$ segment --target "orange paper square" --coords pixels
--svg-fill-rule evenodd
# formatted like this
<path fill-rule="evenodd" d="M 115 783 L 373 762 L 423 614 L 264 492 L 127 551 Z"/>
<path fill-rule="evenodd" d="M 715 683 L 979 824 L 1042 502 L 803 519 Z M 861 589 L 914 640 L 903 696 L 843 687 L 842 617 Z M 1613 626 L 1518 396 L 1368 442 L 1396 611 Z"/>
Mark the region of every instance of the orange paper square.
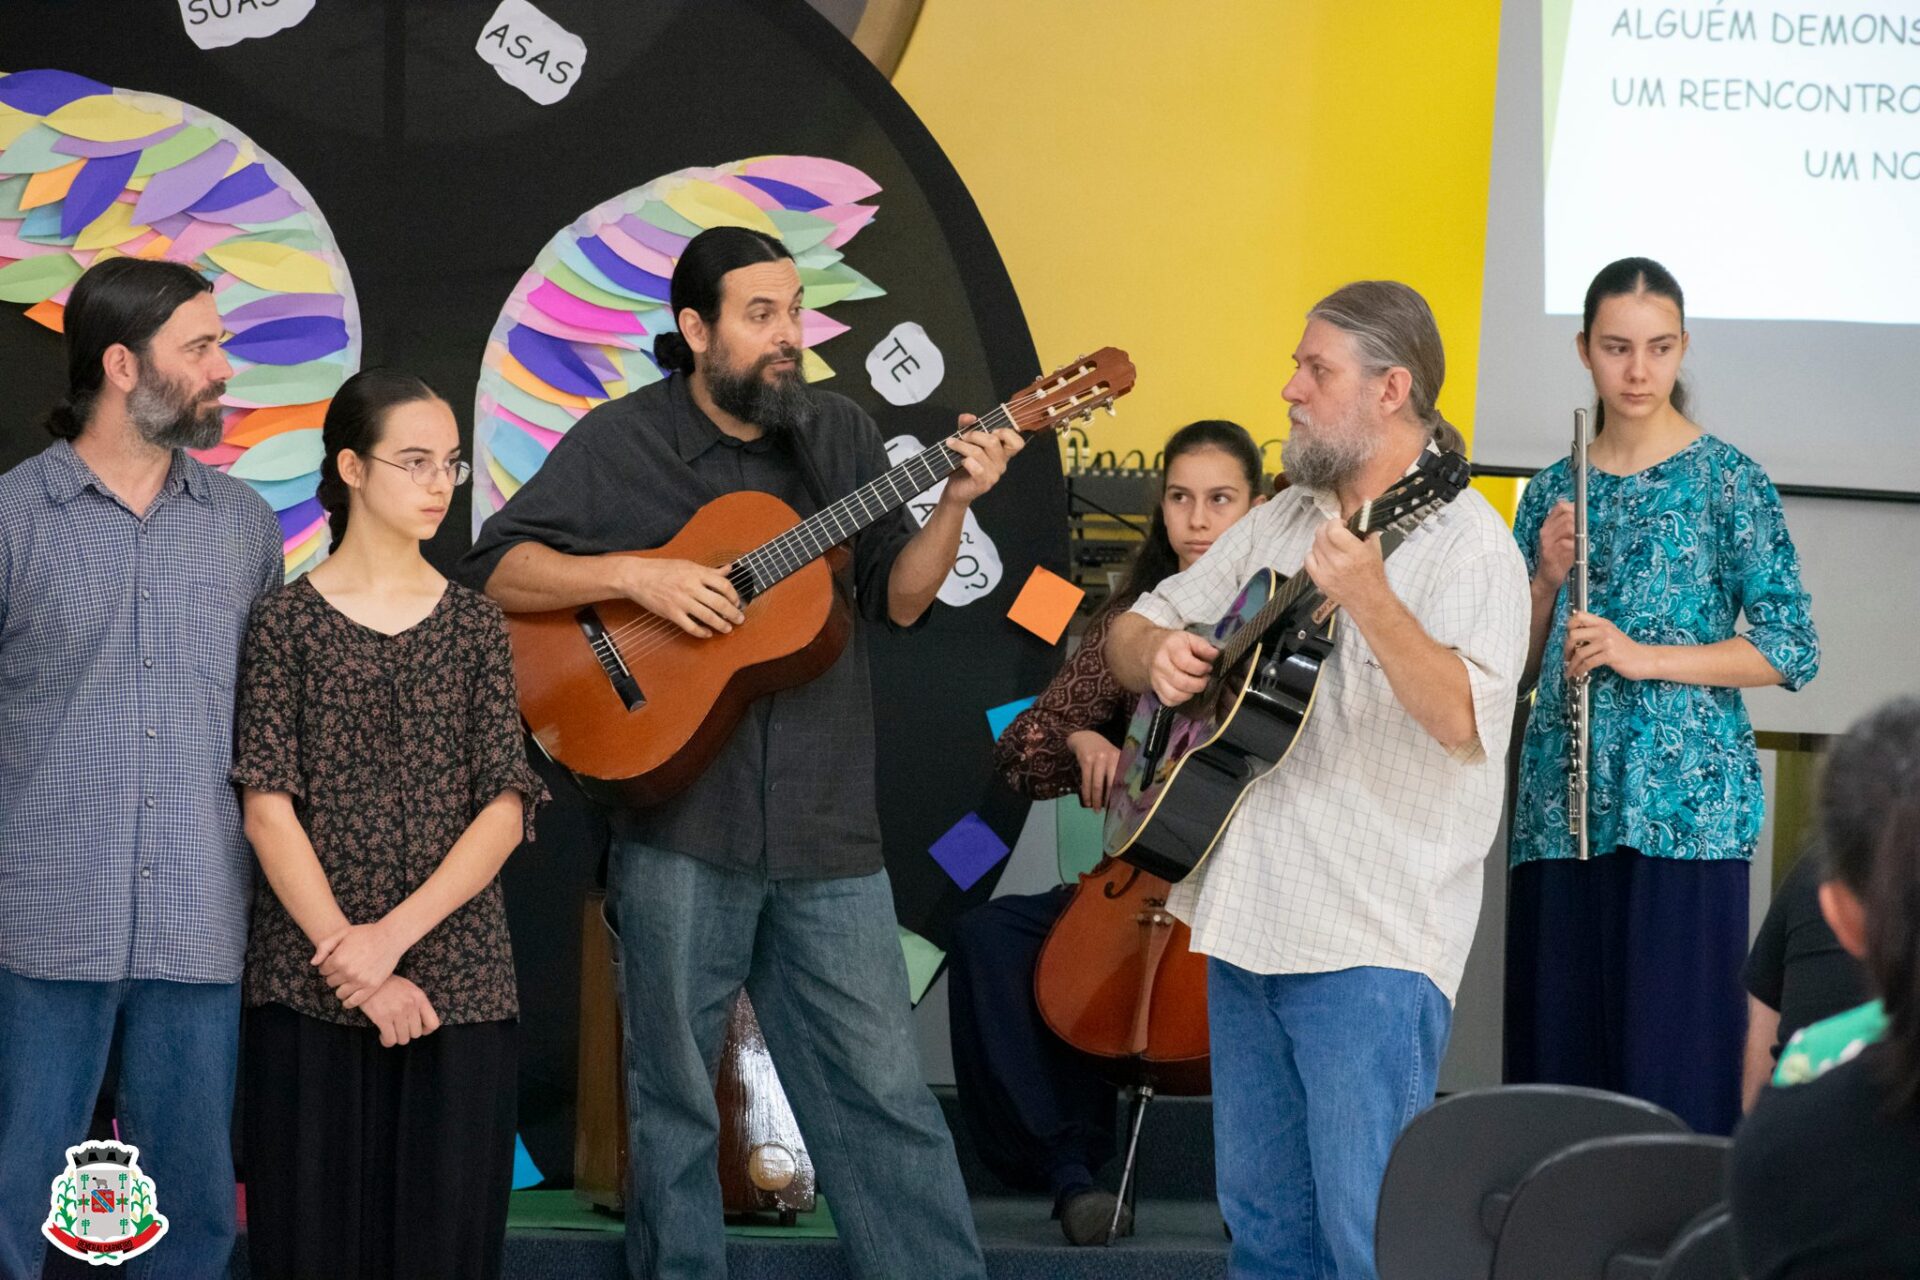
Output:
<path fill-rule="evenodd" d="M 1085 593 L 1080 587 L 1037 565 L 1008 612 L 1009 619 L 1052 645 L 1058 642 Z"/>

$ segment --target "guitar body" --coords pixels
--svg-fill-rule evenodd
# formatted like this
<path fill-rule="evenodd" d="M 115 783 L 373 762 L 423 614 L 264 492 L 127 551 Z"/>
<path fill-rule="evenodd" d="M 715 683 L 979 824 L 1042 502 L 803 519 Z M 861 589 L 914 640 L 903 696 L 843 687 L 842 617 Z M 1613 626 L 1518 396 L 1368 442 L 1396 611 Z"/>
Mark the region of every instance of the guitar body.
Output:
<path fill-rule="evenodd" d="M 1283 762 L 1310 714 L 1320 671 L 1334 647 L 1333 623 L 1314 623 L 1310 616 L 1297 619 L 1284 612 L 1207 694 L 1177 708 L 1166 708 L 1151 691 L 1141 696 L 1127 731 L 1116 773 L 1124 780 L 1109 799 L 1105 829 L 1105 852 L 1167 881 L 1180 882 L 1207 858 L 1251 785 Z M 1288 579 L 1273 570 L 1262 570 L 1248 582 L 1230 610 L 1207 634 L 1220 647 L 1249 624 Z"/>
<path fill-rule="evenodd" d="M 658 803 L 687 786 L 717 755 L 753 698 L 800 685 L 825 672 L 841 654 L 853 627 L 850 606 L 832 582 L 835 565 L 843 550 L 806 563 L 747 602 L 743 627 L 705 639 L 694 637 L 627 600 L 604 601 L 578 609 L 507 615 L 522 715 L 541 749 L 576 775 L 589 794 L 600 801 L 637 807 Z M 741 491 L 722 496 L 703 506 L 671 541 L 656 549 L 626 553 L 645 558 L 686 560 L 717 567 L 735 561 L 801 522 L 791 507 L 765 492 Z"/>

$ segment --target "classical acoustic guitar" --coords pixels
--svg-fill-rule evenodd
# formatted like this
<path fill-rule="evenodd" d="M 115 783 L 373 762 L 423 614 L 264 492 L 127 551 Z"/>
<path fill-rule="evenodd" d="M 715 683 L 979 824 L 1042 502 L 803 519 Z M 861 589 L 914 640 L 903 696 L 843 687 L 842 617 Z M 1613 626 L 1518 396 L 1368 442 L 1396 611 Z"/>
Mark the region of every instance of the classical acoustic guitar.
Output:
<path fill-rule="evenodd" d="M 806 682 L 827 670 L 843 651 L 853 623 L 848 602 L 833 586 L 833 570 L 853 536 L 953 474 L 961 458 L 942 441 L 805 519 L 779 499 L 755 490 L 727 494 L 703 506 L 673 539 L 659 548 L 623 553 L 727 567 L 747 621 L 726 634 L 697 639 L 628 600 L 608 600 L 574 609 L 508 615 L 508 626 L 523 717 L 543 751 L 576 774 L 589 794 L 612 803 L 643 807 L 667 799 L 698 777 L 726 741 L 752 699 Z M 1012 428 L 1028 434 L 1084 420 L 1132 389 L 1135 373 L 1124 351 L 1105 348 L 1048 374 L 981 417 L 972 431 Z"/>
<path fill-rule="evenodd" d="M 1311 714 L 1320 673 L 1335 650 L 1336 614 L 1303 570 L 1290 577 L 1265 568 L 1249 580 L 1226 615 L 1203 634 L 1219 649 L 1206 690 L 1176 708 L 1163 705 L 1151 691 L 1141 696 L 1126 733 L 1115 775 L 1125 780 L 1108 799 L 1105 826 L 1105 852 L 1170 882 L 1184 879 L 1210 854 L 1250 786 L 1283 763 Z M 1427 516 L 1455 498 L 1469 483 L 1470 467 L 1459 454 L 1428 451 L 1414 471 L 1351 517 L 1346 526 L 1358 537 L 1381 532 L 1383 554 L 1389 554 Z"/>

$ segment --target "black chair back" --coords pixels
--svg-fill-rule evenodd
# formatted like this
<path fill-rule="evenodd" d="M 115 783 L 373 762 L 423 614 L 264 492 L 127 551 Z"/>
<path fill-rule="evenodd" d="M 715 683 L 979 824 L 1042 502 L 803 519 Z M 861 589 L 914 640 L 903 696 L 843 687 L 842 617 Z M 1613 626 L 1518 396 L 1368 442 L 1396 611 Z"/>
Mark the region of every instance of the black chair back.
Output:
<path fill-rule="evenodd" d="M 1670 1112 L 1647 1102 L 1597 1090 L 1556 1085 L 1522 1085 L 1477 1090 L 1447 1097 L 1416 1117 L 1394 1145 L 1383 1182 L 1376 1225 L 1376 1257 L 1379 1280 L 1487 1280 L 1492 1266 L 1494 1245 L 1516 1186 L 1531 1169 L 1557 1151 L 1594 1138 L 1644 1134 L 1686 1134 L 1687 1125 Z"/>
<path fill-rule="evenodd" d="M 1698 1215 L 1724 1198 L 1730 1139 L 1686 1134 L 1604 1138 L 1580 1143 L 1543 1160 L 1517 1187 L 1495 1247 L 1491 1280 L 1652 1280 L 1679 1235 Z"/>

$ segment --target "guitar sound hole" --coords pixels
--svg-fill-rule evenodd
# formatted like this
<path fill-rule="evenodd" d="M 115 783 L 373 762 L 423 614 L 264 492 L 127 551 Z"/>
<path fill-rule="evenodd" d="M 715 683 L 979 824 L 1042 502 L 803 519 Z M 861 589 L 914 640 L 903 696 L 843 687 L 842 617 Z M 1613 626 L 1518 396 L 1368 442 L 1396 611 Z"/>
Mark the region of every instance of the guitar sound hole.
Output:
<path fill-rule="evenodd" d="M 607 630 L 596 609 L 588 605 L 576 613 L 576 620 L 617 696 L 621 698 L 624 707 L 631 712 L 645 705 L 646 698 Z"/>

